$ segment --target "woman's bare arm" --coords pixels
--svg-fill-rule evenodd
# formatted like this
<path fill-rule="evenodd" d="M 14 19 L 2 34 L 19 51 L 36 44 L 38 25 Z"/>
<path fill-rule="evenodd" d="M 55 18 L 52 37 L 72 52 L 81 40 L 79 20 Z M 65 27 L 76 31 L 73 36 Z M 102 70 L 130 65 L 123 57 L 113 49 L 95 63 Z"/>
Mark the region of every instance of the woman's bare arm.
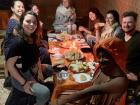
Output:
<path fill-rule="evenodd" d="M 92 32 L 90 31 L 86 28 L 82 26 L 79 26 L 79 31 L 82 31 L 87 33 L 88 34 L 92 35 Z"/>
<path fill-rule="evenodd" d="M 12 57 L 7 60 L 6 63 L 7 68 L 13 78 L 14 77 L 21 85 L 25 83 L 26 80 L 20 75 L 15 67 L 15 64 L 18 58 L 18 56 L 14 56 L 16 57 Z"/>
<path fill-rule="evenodd" d="M 65 105 L 65 103 L 66 103 L 77 100 L 81 99 L 81 98 L 93 95 L 108 93 L 109 94 L 117 94 L 119 96 L 122 94 L 125 89 L 127 85 L 127 79 L 124 77 L 119 77 L 117 78 L 116 78 L 108 82 L 104 83 L 103 83 L 100 85 L 94 85 L 90 87 L 83 90 L 77 92 L 73 94 L 68 96 L 61 100 L 58 100 L 58 105 Z"/>
<path fill-rule="evenodd" d="M 35 82 L 36 81 L 28 81 L 23 78 L 19 73 L 17 69 L 15 67 L 16 62 L 18 58 L 18 56 L 14 56 L 16 57 L 12 57 L 7 60 L 6 63 L 7 68 L 13 78 L 15 78 L 23 87 L 25 92 L 29 94 L 33 95 L 32 91 L 31 90 L 31 84 Z"/>

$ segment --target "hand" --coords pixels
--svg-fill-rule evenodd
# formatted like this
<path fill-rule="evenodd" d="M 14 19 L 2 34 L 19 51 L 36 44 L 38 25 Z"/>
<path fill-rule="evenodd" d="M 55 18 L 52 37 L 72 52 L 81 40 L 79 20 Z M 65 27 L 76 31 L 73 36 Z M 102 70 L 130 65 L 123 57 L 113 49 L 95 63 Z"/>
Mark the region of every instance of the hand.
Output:
<path fill-rule="evenodd" d="M 120 100 L 121 96 L 125 95 L 125 93 L 123 94 L 119 93 L 115 93 L 111 95 L 112 97 L 112 101 L 115 102 L 120 102 Z"/>
<path fill-rule="evenodd" d="M 26 93 L 32 95 L 33 95 L 31 88 L 32 88 L 31 85 L 36 82 L 34 81 L 27 81 L 23 87 L 25 92 Z"/>
<path fill-rule="evenodd" d="M 140 85 L 136 88 L 136 93 L 135 91 L 136 96 L 140 96 Z"/>
<path fill-rule="evenodd" d="M 79 31 L 85 31 L 85 28 L 83 26 L 79 26 Z"/>
<path fill-rule="evenodd" d="M 57 105 L 65 105 L 67 103 L 64 103 L 64 101 L 58 99 L 57 101 Z"/>
<path fill-rule="evenodd" d="M 95 30 L 99 30 L 100 28 L 99 24 L 97 22 L 94 26 Z"/>
<path fill-rule="evenodd" d="M 38 74 L 38 80 L 43 82 L 44 81 L 44 77 L 41 69 L 40 71 L 39 69 Z"/>
<path fill-rule="evenodd" d="M 58 102 L 58 100 L 56 100 L 52 102 L 51 101 L 50 105 L 59 105 Z"/>
<path fill-rule="evenodd" d="M 132 81 L 137 81 L 138 79 L 138 78 L 134 73 L 130 72 L 131 73 L 126 74 L 127 78 Z"/>

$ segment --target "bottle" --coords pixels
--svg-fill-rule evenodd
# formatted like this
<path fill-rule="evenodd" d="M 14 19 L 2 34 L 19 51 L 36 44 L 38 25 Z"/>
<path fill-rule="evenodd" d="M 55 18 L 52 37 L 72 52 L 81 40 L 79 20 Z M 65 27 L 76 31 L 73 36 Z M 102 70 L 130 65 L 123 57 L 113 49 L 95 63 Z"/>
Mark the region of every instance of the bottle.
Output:
<path fill-rule="evenodd" d="M 68 34 L 72 34 L 72 25 L 70 21 L 69 20 L 67 27 L 67 32 Z"/>

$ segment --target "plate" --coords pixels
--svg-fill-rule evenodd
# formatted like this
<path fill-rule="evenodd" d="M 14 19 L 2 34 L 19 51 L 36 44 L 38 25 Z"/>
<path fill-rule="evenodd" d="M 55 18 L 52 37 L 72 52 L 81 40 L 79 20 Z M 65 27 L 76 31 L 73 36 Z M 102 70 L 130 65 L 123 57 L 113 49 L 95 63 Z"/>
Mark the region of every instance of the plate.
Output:
<path fill-rule="evenodd" d="M 67 42 L 63 42 L 59 44 L 60 47 L 69 49 L 71 46 L 71 41 L 65 41 Z"/>
<path fill-rule="evenodd" d="M 90 75 L 85 73 L 81 73 L 77 74 L 73 74 L 73 77 L 76 82 L 80 83 L 84 83 L 90 81 L 91 79 Z"/>
<path fill-rule="evenodd" d="M 49 51 L 49 53 L 54 54 L 59 52 L 59 48 L 51 48 L 47 51 Z"/>
<path fill-rule="evenodd" d="M 54 53 L 56 54 L 51 55 L 57 59 L 61 59 L 63 56 L 63 55 L 59 53 Z"/>
<path fill-rule="evenodd" d="M 57 35 L 58 34 L 52 33 L 48 33 L 48 37 L 53 38 L 55 38 Z"/>
<path fill-rule="evenodd" d="M 64 58 L 70 61 L 79 60 L 84 58 L 84 57 L 83 53 L 78 51 L 79 50 L 70 49 L 72 50 L 67 50 L 64 54 Z"/>
<path fill-rule="evenodd" d="M 59 34 L 55 37 L 60 40 L 64 40 L 66 36 L 65 34 Z"/>

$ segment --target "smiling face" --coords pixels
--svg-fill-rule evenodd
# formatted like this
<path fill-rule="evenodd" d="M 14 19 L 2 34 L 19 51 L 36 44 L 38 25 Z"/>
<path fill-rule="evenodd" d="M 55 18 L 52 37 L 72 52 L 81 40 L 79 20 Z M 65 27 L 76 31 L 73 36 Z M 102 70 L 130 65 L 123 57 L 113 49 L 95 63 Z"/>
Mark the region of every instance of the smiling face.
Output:
<path fill-rule="evenodd" d="M 128 17 L 123 17 L 122 20 L 122 28 L 125 33 L 130 33 L 134 31 L 136 27 L 136 22 L 132 16 L 126 16 Z"/>
<path fill-rule="evenodd" d="M 39 10 L 37 6 L 35 4 L 32 8 L 32 11 L 38 15 L 39 15 Z"/>
<path fill-rule="evenodd" d="M 106 23 L 107 25 L 112 26 L 114 23 L 115 22 L 114 17 L 114 16 L 110 13 L 106 15 Z"/>
<path fill-rule="evenodd" d="M 96 19 L 96 14 L 92 12 L 89 12 L 89 17 L 91 21 L 97 20 Z"/>
<path fill-rule="evenodd" d="M 19 1 L 15 1 L 13 7 L 11 7 L 11 9 L 13 13 L 14 14 L 19 17 L 21 17 L 21 16 L 25 11 L 23 2 Z"/>
<path fill-rule="evenodd" d="M 24 30 L 24 32 L 28 35 L 30 35 L 36 30 L 37 26 L 37 20 L 35 16 L 30 14 L 27 14 L 24 18 L 22 26 Z"/>

